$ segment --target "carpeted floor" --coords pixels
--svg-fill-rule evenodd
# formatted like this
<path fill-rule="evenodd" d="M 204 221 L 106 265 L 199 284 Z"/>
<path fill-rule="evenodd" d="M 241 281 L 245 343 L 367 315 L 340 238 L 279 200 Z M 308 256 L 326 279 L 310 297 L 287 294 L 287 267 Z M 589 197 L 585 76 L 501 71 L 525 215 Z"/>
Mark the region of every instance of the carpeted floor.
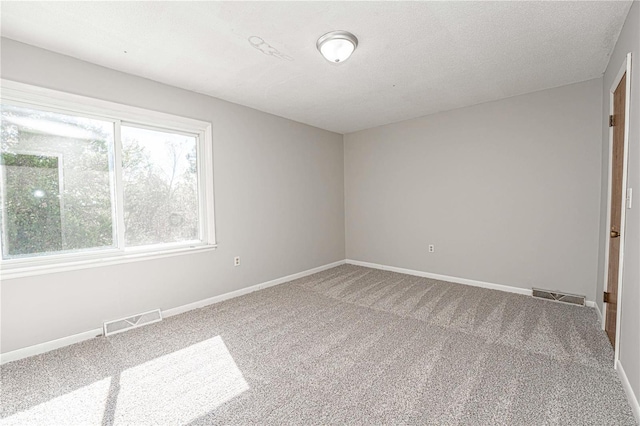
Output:
<path fill-rule="evenodd" d="M 523 296 L 348 265 L 344 265 L 314 275 L 164 320 L 159 323 L 106 338 L 98 338 L 31 358 L 2 365 L 2 425 L 76 425 L 349 424 L 536 425 L 631 425 L 636 424 L 613 366 L 613 353 L 592 309 L 564 305 Z"/>

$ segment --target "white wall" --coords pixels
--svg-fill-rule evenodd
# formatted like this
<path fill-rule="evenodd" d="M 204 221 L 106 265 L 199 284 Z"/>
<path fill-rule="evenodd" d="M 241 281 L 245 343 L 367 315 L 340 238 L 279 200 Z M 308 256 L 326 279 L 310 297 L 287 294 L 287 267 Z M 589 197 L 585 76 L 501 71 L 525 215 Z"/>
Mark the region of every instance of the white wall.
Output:
<path fill-rule="evenodd" d="M 220 100 L 90 64 L 2 38 L 2 78 L 213 122 L 217 235 L 220 248 L 213 252 L 55 274 L 1 281 L 2 353 L 99 327 L 103 321 L 158 307 L 168 309 L 343 259 L 347 258 L 525 288 L 536 286 L 583 294 L 601 302 L 603 260 L 597 225 L 603 223 L 601 205 L 601 177 L 606 179 L 605 138 L 602 107 L 609 99 L 603 99 L 625 53 L 632 50 L 638 59 L 639 6 L 634 4 L 603 81 L 599 79 L 438 114 L 350 134 L 342 136 Z M 623 313 L 622 360 L 637 395 L 640 389 L 639 298 L 640 221 L 636 207 L 629 213 Z M 634 91 L 632 106 L 630 185 L 640 189 L 639 123 L 633 112 L 638 104 L 638 90 Z M 234 269 L 231 257 L 241 255 L 242 266 Z M 429 243 L 437 245 L 435 254 L 426 253 Z M 636 66 L 633 81 L 640 81 Z"/>
<path fill-rule="evenodd" d="M 172 87 L 84 62 L 10 40 L 1 39 L 2 78 L 212 122 L 214 150 L 215 216 L 219 248 L 212 252 L 2 281 L 1 297 L 2 353 L 100 327 L 103 321 L 155 308 L 168 309 L 344 259 L 343 152 L 343 136 L 217 99 Z M 242 256 L 242 265 L 234 269 L 232 265 L 234 255 Z"/>
<path fill-rule="evenodd" d="M 603 79 L 603 118 L 609 115 L 609 95 L 611 87 L 621 67 L 627 53 L 632 52 L 631 94 L 629 139 L 628 186 L 634 189 L 633 209 L 626 209 L 626 222 L 622 297 L 620 333 L 620 361 L 634 391 L 636 398 L 640 398 L 640 120 L 639 116 L 640 106 L 640 5 L 635 1 L 630 11 L 611 57 Z M 602 139 L 602 180 L 599 265 L 598 273 L 597 302 L 601 308 L 605 270 L 604 260 L 605 243 L 608 236 L 606 225 L 607 193 L 609 182 L 608 170 L 609 158 L 609 128 L 603 126 Z"/>
<path fill-rule="evenodd" d="M 598 230 L 600 210 L 601 125 L 602 79 L 589 81 L 419 118 L 345 135 L 346 253 L 350 259 L 524 288 L 539 287 L 586 295 L 589 300 L 594 300 L 598 259 Z M 435 244 L 435 253 L 427 253 L 427 244 Z"/>

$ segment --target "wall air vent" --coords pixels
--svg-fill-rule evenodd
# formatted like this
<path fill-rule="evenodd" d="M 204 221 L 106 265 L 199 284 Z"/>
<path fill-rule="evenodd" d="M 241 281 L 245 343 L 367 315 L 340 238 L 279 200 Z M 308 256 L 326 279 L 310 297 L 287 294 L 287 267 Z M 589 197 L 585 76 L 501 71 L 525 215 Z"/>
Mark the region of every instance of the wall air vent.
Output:
<path fill-rule="evenodd" d="M 533 297 L 565 303 L 577 305 L 581 306 L 585 306 L 585 296 L 577 295 L 570 294 L 547 290 L 533 288 L 532 293 Z"/>
<path fill-rule="evenodd" d="M 149 324 L 161 321 L 162 319 L 162 315 L 160 309 L 157 309 L 152 311 L 146 312 L 122 319 L 104 322 L 103 326 L 104 336 L 107 336 L 143 326 Z"/>

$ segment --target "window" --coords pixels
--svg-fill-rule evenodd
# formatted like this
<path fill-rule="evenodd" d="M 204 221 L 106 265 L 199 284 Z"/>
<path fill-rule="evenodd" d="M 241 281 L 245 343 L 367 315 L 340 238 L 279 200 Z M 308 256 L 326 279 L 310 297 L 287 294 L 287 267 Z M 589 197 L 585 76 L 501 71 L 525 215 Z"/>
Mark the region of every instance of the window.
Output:
<path fill-rule="evenodd" d="M 197 137 L 123 125 L 121 129 L 122 141 L 122 151 L 124 204 L 125 242 L 126 246 L 134 246 L 198 240 L 199 236 L 198 184 L 197 173 Z"/>
<path fill-rule="evenodd" d="M 212 156 L 210 127 L 208 123 L 4 81 L 2 81 L 0 158 L 1 238 L 3 276 L 70 267 L 81 265 L 85 267 L 108 261 L 116 262 L 215 247 L 213 223 Z"/>

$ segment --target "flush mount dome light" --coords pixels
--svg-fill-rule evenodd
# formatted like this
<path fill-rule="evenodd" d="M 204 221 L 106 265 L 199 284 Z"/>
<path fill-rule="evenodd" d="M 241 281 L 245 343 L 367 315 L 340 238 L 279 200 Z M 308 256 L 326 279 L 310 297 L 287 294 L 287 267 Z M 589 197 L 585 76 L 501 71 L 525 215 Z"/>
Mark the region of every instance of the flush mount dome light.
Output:
<path fill-rule="evenodd" d="M 342 62 L 349 58 L 358 45 L 358 40 L 354 35 L 346 31 L 332 31 L 320 37 L 317 42 L 317 47 L 320 52 L 328 61 L 336 63 Z"/>

